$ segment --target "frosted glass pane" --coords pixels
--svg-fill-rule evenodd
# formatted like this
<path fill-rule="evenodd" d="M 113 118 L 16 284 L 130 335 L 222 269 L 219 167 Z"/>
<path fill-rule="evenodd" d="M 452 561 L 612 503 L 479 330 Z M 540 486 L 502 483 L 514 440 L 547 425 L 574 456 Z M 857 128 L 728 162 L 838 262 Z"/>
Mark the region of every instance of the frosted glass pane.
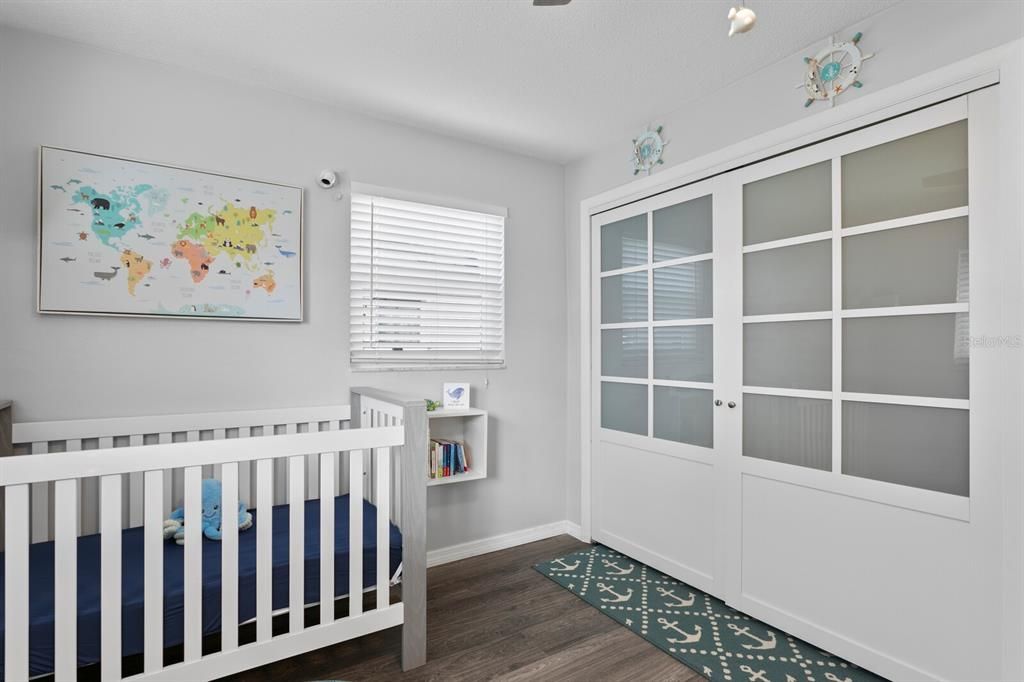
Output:
<path fill-rule="evenodd" d="M 601 231 L 601 270 L 605 271 L 644 264 L 647 262 L 647 214 L 642 214 L 602 226 Z"/>
<path fill-rule="evenodd" d="M 712 261 L 706 260 L 682 265 L 663 267 L 654 270 L 654 320 L 705 318 L 712 316 Z"/>
<path fill-rule="evenodd" d="M 706 447 L 713 447 L 713 396 L 710 390 L 654 386 L 654 437 Z"/>
<path fill-rule="evenodd" d="M 966 314 L 921 315 L 847 319 L 843 321 L 843 391 L 968 399 L 969 361 L 968 319 Z"/>
<path fill-rule="evenodd" d="M 653 218 L 654 260 L 658 261 L 710 253 L 712 249 L 712 197 L 710 195 L 654 211 Z"/>
<path fill-rule="evenodd" d="M 774 323 L 749 323 L 744 325 L 743 385 L 783 388 L 793 388 L 817 390 L 831 390 L 831 319 Z"/>
<path fill-rule="evenodd" d="M 964 496 L 969 495 L 969 411 L 965 410 L 852 402 L 843 402 L 842 465 L 845 474 Z"/>
<path fill-rule="evenodd" d="M 746 245 L 831 230 L 831 161 L 824 162 L 743 185 L 743 241 Z"/>
<path fill-rule="evenodd" d="M 647 436 L 647 385 L 601 382 L 601 424 L 603 428 L 639 434 Z"/>
<path fill-rule="evenodd" d="M 605 277 L 601 281 L 601 323 L 609 323 L 647 321 L 648 311 L 648 300 L 647 271 L 641 271 Z"/>
<path fill-rule="evenodd" d="M 824 470 L 831 470 L 832 426 L 831 422 L 832 402 L 824 400 L 745 394 L 743 408 L 743 456 L 752 457 Z"/>
<path fill-rule="evenodd" d="M 646 328 L 637 329 L 622 329 L 602 330 L 601 335 L 601 375 L 606 376 L 617 376 L 639 378 L 647 378 L 648 352 L 648 332 Z"/>
<path fill-rule="evenodd" d="M 711 325 L 693 325 L 680 327 L 659 327 L 654 329 L 654 377 L 658 379 L 709 382 L 713 381 L 713 334 Z"/>
<path fill-rule="evenodd" d="M 743 288 L 744 292 L 744 315 L 752 315 L 831 310 L 831 239 L 798 245 L 744 254 Z"/>
<path fill-rule="evenodd" d="M 968 302 L 968 219 L 964 217 L 843 238 L 843 308 L 857 308 Z"/>
<path fill-rule="evenodd" d="M 968 155 L 967 124 L 964 120 L 850 154 L 842 158 L 842 209 L 844 226 L 852 226 L 968 205 Z"/>

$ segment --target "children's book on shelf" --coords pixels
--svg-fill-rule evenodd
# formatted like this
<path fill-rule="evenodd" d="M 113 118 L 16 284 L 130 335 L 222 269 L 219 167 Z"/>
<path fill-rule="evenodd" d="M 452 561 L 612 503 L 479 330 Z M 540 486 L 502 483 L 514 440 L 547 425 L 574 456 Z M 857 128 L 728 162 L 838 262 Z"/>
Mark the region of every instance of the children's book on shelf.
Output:
<path fill-rule="evenodd" d="M 465 445 L 461 442 L 431 438 L 428 456 L 428 474 L 431 479 L 445 478 L 468 472 L 470 468 L 470 459 Z"/>

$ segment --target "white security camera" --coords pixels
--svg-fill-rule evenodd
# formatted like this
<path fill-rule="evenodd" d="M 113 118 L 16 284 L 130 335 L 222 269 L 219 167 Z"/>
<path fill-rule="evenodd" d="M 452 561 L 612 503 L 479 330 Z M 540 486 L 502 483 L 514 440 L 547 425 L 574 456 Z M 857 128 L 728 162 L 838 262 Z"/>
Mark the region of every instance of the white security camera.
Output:
<path fill-rule="evenodd" d="M 322 170 L 318 178 L 318 183 L 321 188 L 328 189 L 334 187 L 337 182 L 337 174 L 331 170 Z"/>

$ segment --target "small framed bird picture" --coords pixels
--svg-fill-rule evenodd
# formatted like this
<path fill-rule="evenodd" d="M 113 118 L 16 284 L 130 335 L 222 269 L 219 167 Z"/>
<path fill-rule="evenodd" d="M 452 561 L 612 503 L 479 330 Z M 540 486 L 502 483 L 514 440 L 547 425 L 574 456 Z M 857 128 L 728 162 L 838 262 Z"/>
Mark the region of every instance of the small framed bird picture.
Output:
<path fill-rule="evenodd" d="M 468 409 L 470 406 L 470 387 L 469 383 L 443 383 L 443 405 L 444 409 Z"/>

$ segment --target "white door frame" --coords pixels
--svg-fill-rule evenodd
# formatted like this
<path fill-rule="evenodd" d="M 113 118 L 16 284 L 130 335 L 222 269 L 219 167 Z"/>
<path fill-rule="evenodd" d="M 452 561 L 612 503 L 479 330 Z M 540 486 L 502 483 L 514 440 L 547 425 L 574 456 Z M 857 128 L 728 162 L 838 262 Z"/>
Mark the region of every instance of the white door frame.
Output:
<path fill-rule="evenodd" d="M 998 83 L 1000 88 L 997 137 L 1002 145 L 999 159 L 998 222 L 1020 226 L 1024 221 L 1024 171 L 1024 137 L 1020 128 L 1024 117 L 1024 41 L 1018 40 L 750 139 L 583 200 L 580 205 L 578 241 L 580 264 L 580 383 L 578 397 L 580 401 L 581 486 L 580 503 L 581 535 L 585 541 L 591 540 L 591 512 L 592 364 L 590 336 L 592 327 L 591 270 L 591 217 L 595 214 L 838 135 Z M 1003 501 L 1003 591 L 1005 605 L 1002 618 L 1004 679 L 1024 679 L 1024 589 L 1024 468 L 1018 455 L 1024 450 L 1024 425 L 1020 416 L 1024 411 L 1024 359 L 1019 340 L 1024 330 L 1024 275 L 1021 230 L 1015 231 L 1016 244 L 1008 244 L 1004 257 L 1005 272 L 1017 273 L 1015 280 L 1006 283 L 1003 299 L 1006 341 L 999 349 L 1008 378 L 1003 406 L 1005 429 L 996 440 L 1002 443 Z"/>

